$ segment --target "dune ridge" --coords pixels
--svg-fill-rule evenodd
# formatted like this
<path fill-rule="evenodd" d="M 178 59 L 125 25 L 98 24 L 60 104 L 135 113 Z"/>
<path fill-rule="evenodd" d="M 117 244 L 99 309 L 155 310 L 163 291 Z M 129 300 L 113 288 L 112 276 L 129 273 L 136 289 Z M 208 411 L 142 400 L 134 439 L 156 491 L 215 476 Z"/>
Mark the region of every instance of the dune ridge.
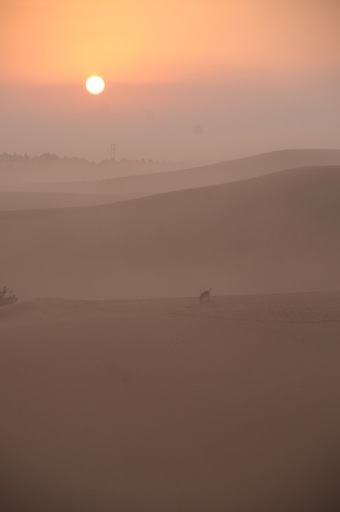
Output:
<path fill-rule="evenodd" d="M 34 209 L 62 208 L 73 207 L 82 207 L 86 206 L 111 203 L 115 201 L 115 196 L 113 194 L 105 196 L 104 194 L 82 194 L 42 192 L 0 192 L 0 211 L 10 211 Z M 119 199 L 120 200 L 128 199 L 120 194 Z"/>
<path fill-rule="evenodd" d="M 91 181 L 82 180 L 63 183 L 44 183 L 9 185 L 0 187 L 0 190 L 7 191 L 45 192 L 85 194 L 112 194 L 116 196 L 129 194 L 135 197 L 191 188 L 209 186 L 251 178 L 290 168 L 325 165 L 340 165 L 340 150 L 304 149 L 280 150 L 237 159 L 224 162 L 186 169 L 148 174 L 127 176 L 110 179 Z"/>
<path fill-rule="evenodd" d="M 42 295 L 81 298 L 132 298 L 192 295 L 211 285 L 218 294 L 328 290 L 340 289 L 340 276 L 338 270 L 340 206 L 340 168 L 335 166 L 293 169 L 248 180 L 209 187 L 179 191 L 96 207 L 18 212 L 0 212 L 0 230 L 3 246 L 0 256 L 0 264 L 12 287 L 24 298 Z"/>
<path fill-rule="evenodd" d="M 19 302 L 0 309 L 0 318 L 2 323 L 33 322 L 40 321 L 43 317 L 47 321 L 59 320 L 64 319 L 69 320 L 84 316 L 97 318 L 108 316 L 112 319 L 127 316 L 168 315 L 196 316 L 229 321 L 303 323 L 331 323 L 340 321 L 340 291 L 307 292 L 300 292 L 281 294 L 263 294 L 219 296 L 213 295 L 208 302 L 200 303 L 197 296 L 189 297 L 154 299 L 117 299 L 113 300 L 67 299 L 52 297 L 43 297 Z"/>

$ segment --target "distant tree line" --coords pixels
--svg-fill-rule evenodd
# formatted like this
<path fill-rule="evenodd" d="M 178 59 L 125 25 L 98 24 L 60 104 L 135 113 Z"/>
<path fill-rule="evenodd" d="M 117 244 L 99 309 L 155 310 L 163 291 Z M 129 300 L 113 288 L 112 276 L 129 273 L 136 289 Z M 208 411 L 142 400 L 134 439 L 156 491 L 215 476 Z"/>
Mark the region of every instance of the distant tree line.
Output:
<path fill-rule="evenodd" d="M 93 163 L 84 158 L 80 157 L 61 157 L 55 154 L 51 153 L 44 153 L 40 155 L 32 156 L 25 154 L 23 155 L 15 153 L 9 154 L 11 153 L 4 153 L 0 154 L 0 163 L 30 163 L 34 164 L 39 163 L 56 163 L 68 161 L 73 163 L 78 162 L 84 164 L 91 164 Z"/>
<path fill-rule="evenodd" d="M 131 159 L 124 157 L 119 160 L 105 159 L 97 163 L 93 162 L 81 157 L 66 157 L 68 156 L 61 157 L 52 153 L 45 153 L 35 156 L 30 156 L 26 154 L 22 155 L 15 153 L 9 154 L 11 153 L 4 153 L 0 154 L 0 164 L 12 164 L 21 163 L 27 165 L 42 164 L 48 164 L 55 163 L 53 164 L 66 163 L 90 165 L 110 165 L 130 163 L 141 164 L 143 165 L 148 164 L 170 163 L 164 159 L 163 160 L 145 159 L 144 158 L 138 159 Z"/>
<path fill-rule="evenodd" d="M 0 307 L 3 306 L 13 304 L 17 302 L 19 300 L 18 299 L 14 293 L 8 290 L 6 286 L 3 286 L 2 290 L 1 288 L 0 291 Z"/>

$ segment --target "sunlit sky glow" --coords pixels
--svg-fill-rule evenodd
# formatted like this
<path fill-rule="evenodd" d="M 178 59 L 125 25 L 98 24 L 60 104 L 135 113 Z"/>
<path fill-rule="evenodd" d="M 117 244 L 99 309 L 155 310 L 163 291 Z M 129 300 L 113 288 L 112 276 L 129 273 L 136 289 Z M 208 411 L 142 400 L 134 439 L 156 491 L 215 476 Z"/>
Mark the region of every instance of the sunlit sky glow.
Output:
<path fill-rule="evenodd" d="M 216 158 L 265 149 L 266 133 L 270 134 L 267 147 L 308 145 L 335 146 L 335 132 L 339 127 L 327 113 L 339 110 L 340 70 L 340 6 L 337 0 L 60 0 L 0 0 L 0 33 L 1 89 L 0 107 L 4 108 L 6 120 L 1 121 L 2 151 L 32 152 L 50 150 L 67 153 L 82 153 L 82 140 L 91 138 L 91 124 L 98 122 L 97 135 L 92 137 L 92 153 L 85 156 L 100 158 L 102 147 L 115 137 L 132 146 L 138 138 L 142 145 L 149 144 L 151 156 L 170 156 L 160 148 L 173 143 L 171 155 L 180 140 L 179 158 L 205 157 L 196 151 L 192 128 L 202 124 L 202 134 L 205 138 L 207 158 Z M 89 75 L 101 75 L 108 86 L 95 105 L 80 89 Z M 284 126 L 271 126 L 267 116 L 267 109 L 287 113 L 287 107 L 296 118 L 292 124 L 301 124 L 296 137 L 284 137 L 292 132 L 288 127 L 289 119 L 283 119 Z M 247 119 L 248 112 L 250 125 L 258 125 L 258 134 L 254 145 L 247 128 L 223 152 L 223 139 Z M 318 142 L 318 130 L 310 129 L 301 114 L 308 110 L 308 97 L 311 103 L 310 116 L 320 123 L 328 120 L 329 127 Z M 74 146 L 63 143 L 62 123 L 74 123 Z M 33 139 L 32 133 L 39 137 L 42 122 L 50 128 L 51 141 L 46 132 L 40 145 Z M 89 122 L 89 129 L 78 127 L 82 135 L 77 136 L 77 117 Z M 16 125 L 17 140 L 4 126 L 3 122 Z M 32 134 L 23 144 L 23 133 L 30 124 Z"/>

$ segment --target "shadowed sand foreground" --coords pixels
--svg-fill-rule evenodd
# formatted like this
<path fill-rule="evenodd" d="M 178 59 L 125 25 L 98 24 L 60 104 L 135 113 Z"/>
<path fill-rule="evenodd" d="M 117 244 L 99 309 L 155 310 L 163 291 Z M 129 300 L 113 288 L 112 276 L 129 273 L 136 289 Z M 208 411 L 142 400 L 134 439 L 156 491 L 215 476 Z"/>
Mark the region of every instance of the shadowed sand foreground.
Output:
<path fill-rule="evenodd" d="M 340 292 L 328 293 L 215 297 L 200 305 L 197 298 L 129 301 L 68 301 L 56 299 L 34 300 L 0 308 L 1 454 L 3 493 L 1 497 L 3 510 L 21 512 L 129 511 L 133 512 L 266 511 L 329 511 L 335 505 L 340 433 L 339 385 L 340 327 Z"/>

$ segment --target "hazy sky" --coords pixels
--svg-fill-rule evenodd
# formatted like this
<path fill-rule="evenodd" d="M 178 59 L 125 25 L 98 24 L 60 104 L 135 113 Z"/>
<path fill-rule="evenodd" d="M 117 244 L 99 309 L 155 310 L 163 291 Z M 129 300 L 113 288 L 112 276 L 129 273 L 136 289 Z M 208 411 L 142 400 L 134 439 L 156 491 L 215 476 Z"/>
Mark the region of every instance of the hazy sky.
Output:
<path fill-rule="evenodd" d="M 340 147 L 340 0 L 0 0 L 0 151 L 36 154 L 46 152 L 100 159 L 108 157 L 110 143 L 117 142 L 118 156 L 202 160 L 218 160 L 277 148 L 296 147 Z M 107 83 L 104 93 L 93 97 L 83 88 L 86 77 L 99 73 Z"/>

